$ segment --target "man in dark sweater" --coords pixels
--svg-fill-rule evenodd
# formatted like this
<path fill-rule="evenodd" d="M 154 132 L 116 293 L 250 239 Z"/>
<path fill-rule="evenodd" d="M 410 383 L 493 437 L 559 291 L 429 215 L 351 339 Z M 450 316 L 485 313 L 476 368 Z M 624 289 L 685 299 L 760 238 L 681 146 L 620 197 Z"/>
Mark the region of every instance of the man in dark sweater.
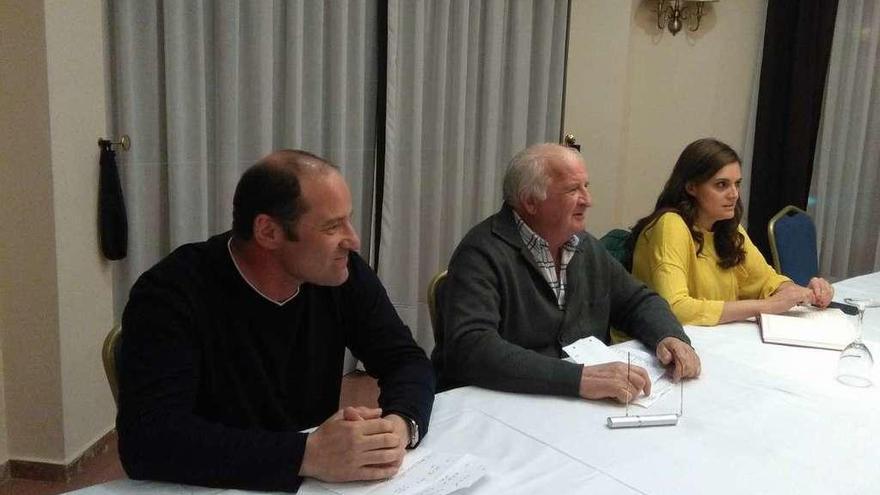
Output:
<path fill-rule="evenodd" d="M 587 170 L 579 152 L 556 144 L 542 144 L 529 147 L 514 157 L 504 179 L 504 204 L 501 211 L 474 227 L 464 238 L 451 258 L 442 311 L 442 336 L 432 355 L 441 389 L 467 384 L 514 392 L 578 396 L 590 399 L 614 398 L 622 402 L 650 392 L 650 381 L 644 368 L 618 363 L 584 366 L 562 360 L 562 347 L 592 335 L 609 344 L 609 324 L 626 332 L 656 351 L 659 361 L 672 367 L 674 380 L 698 376 L 701 364 L 680 324 L 676 320 L 665 301 L 632 276 L 585 230 L 585 213 L 591 203 Z"/>
<path fill-rule="evenodd" d="M 132 290 L 123 316 L 121 345 L 118 355 L 120 394 L 118 424 L 120 458 L 129 477 L 201 485 L 250 489 L 296 491 L 305 476 L 331 481 L 384 479 L 396 474 L 407 447 L 414 448 L 427 431 L 434 391 L 432 365 L 397 315 L 376 275 L 356 253 L 360 241 L 350 221 L 352 209 L 349 190 L 337 168 L 319 157 L 300 151 L 285 150 L 273 153 L 244 173 L 234 193 L 233 230 L 199 243 L 182 246 L 140 277 Z M 379 409 L 352 407 L 337 411 L 344 354 L 346 346 L 380 382 Z M 317 426 L 311 434 L 300 431 Z"/>

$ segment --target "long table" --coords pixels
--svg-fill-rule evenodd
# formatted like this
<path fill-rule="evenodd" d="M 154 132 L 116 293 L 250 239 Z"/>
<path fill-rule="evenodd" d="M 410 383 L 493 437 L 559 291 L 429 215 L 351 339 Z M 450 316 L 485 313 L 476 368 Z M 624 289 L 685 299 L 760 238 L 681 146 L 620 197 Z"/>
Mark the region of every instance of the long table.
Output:
<path fill-rule="evenodd" d="M 624 414 L 624 406 L 608 401 L 588 401 L 571 398 L 510 394 L 468 386 L 437 395 L 429 434 L 420 447 L 438 451 L 475 454 L 489 460 L 489 474 L 464 493 L 715 494 L 855 494 L 880 493 L 880 364 L 874 367 L 875 386 L 865 389 L 847 387 L 834 380 L 838 352 L 761 343 L 756 323 L 744 322 L 710 327 L 685 327 L 702 361 L 702 376 L 683 385 L 683 414 L 677 426 L 619 430 L 607 429 L 606 417 Z M 202 490 L 178 485 L 122 480 L 81 490 L 81 494 L 190 493 Z M 835 284 L 837 301 L 849 296 L 880 298 L 880 272 Z M 880 361 L 880 308 L 867 311 L 863 335 L 875 357 Z M 630 406 L 630 415 L 678 412 L 680 395 L 676 389 L 646 409 Z M 328 493 L 311 480 L 300 489 L 304 493 Z"/>

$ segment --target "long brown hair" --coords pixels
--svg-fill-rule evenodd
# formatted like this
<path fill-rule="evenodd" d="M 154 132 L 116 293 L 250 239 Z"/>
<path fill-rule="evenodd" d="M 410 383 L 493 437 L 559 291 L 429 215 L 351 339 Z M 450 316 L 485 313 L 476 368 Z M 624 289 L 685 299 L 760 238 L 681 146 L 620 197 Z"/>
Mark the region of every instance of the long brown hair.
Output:
<path fill-rule="evenodd" d="M 632 257 L 636 242 L 643 231 L 652 228 L 657 219 L 666 212 L 676 212 L 685 222 L 697 246 L 697 255 L 701 254 L 703 247 L 703 235 L 695 227 L 698 208 L 695 198 L 688 193 L 686 189 L 688 184 L 699 185 L 709 180 L 722 168 L 734 162 L 742 163 L 736 152 L 724 143 L 712 138 L 704 138 L 689 144 L 682 152 L 656 203 L 654 210 L 651 214 L 639 220 L 632 229 L 632 233 L 627 243 L 629 262 L 628 267 L 632 267 Z M 738 230 L 743 210 L 741 199 L 737 198 L 733 218 L 715 222 L 712 229 L 714 233 L 714 246 L 719 258 L 718 265 L 726 269 L 740 264 L 745 260 L 744 237 Z"/>

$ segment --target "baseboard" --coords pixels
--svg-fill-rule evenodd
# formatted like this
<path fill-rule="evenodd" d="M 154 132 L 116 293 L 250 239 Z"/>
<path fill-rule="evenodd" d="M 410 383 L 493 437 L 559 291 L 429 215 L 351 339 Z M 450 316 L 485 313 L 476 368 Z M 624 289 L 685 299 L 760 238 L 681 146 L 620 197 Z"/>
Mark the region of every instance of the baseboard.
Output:
<path fill-rule="evenodd" d="M 75 474 L 82 472 L 84 464 L 96 456 L 106 451 L 111 443 L 116 441 L 116 430 L 111 430 L 89 447 L 79 456 L 68 464 L 61 464 L 10 459 L 3 469 L 6 473 L 8 478 L 25 479 L 45 481 L 69 481 Z"/>

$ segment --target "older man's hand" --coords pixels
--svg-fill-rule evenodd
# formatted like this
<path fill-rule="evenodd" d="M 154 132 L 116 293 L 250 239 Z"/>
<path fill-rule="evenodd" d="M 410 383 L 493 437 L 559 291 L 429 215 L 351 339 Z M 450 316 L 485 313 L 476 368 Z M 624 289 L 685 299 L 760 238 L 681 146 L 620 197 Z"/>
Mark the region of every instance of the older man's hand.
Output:
<path fill-rule="evenodd" d="M 613 362 L 589 366 L 583 366 L 579 392 L 580 396 L 587 399 L 597 399 L 612 398 L 622 403 L 628 402 L 636 398 L 641 394 L 650 395 L 651 389 L 651 382 L 646 370 L 636 365 L 629 366 L 625 363 L 619 362 Z"/>
<path fill-rule="evenodd" d="M 678 338 L 672 337 L 666 337 L 657 344 L 656 351 L 657 357 L 661 363 L 667 366 L 673 365 L 673 381 L 676 382 L 683 378 L 690 378 L 699 376 L 701 369 L 701 365 L 699 357 L 691 346 Z"/>

